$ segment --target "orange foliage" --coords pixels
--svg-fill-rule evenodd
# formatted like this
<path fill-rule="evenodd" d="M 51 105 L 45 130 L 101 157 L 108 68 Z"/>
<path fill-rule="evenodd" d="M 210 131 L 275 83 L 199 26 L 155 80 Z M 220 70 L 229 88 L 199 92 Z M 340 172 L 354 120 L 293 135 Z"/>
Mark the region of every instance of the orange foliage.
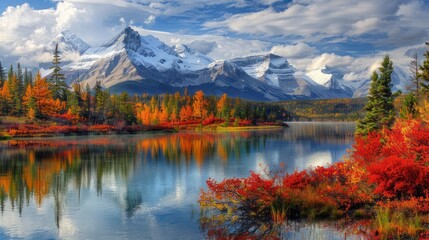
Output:
<path fill-rule="evenodd" d="M 208 104 L 204 97 L 204 92 L 200 90 L 196 92 L 193 98 L 193 102 L 192 106 L 193 112 L 193 116 L 197 118 L 198 119 L 203 119 L 207 117 L 208 112 L 207 107 Z"/>
<path fill-rule="evenodd" d="M 180 111 L 179 115 L 180 121 L 186 121 L 191 120 L 193 113 L 193 111 L 191 107 L 192 106 L 186 105 L 185 106 L 184 105 Z"/>

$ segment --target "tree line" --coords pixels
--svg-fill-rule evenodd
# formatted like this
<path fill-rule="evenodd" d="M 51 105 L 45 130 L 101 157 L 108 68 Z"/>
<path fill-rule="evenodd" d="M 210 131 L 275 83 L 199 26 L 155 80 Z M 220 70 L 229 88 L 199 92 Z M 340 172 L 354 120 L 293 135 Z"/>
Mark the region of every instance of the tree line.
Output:
<path fill-rule="evenodd" d="M 112 94 L 98 80 L 92 88 L 88 83 L 84 85 L 78 81 L 68 87 L 65 77 L 61 72 L 61 58 L 57 45 L 54 51 L 50 77 L 43 77 L 39 71 L 33 76 L 32 72 L 22 68 L 18 62 L 16 69 L 11 65 L 7 76 L 0 62 L 0 115 L 5 116 L 25 117 L 28 122 L 36 122 L 42 120 L 65 120 L 72 123 L 101 124 L 117 124 L 121 122 L 128 125 L 136 124 L 153 125 L 182 122 L 197 121 L 201 122 L 207 119 L 220 119 L 226 124 L 233 123 L 239 119 L 246 120 L 251 123 L 273 121 L 284 118 L 286 113 L 281 106 L 274 104 L 252 102 L 240 99 L 233 99 L 224 94 L 220 97 L 206 96 L 202 90 L 190 95 L 186 88 L 182 93 L 166 94 L 150 96 L 146 94 L 132 96 L 125 92 L 120 94 Z"/>

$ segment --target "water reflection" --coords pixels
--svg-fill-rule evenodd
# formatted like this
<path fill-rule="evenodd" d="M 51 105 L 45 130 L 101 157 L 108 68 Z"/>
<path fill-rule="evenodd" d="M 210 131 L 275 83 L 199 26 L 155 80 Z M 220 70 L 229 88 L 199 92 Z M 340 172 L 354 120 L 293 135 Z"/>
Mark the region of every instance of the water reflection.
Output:
<path fill-rule="evenodd" d="M 204 237 L 198 222 L 198 206 L 196 202 L 200 188 L 205 188 L 205 180 L 212 178 L 220 180 L 224 178 L 248 176 L 249 171 L 262 171 L 266 168 L 273 169 L 277 168 L 281 162 L 285 162 L 290 171 L 326 163 L 338 161 L 352 142 L 353 125 L 344 125 L 339 127 L 335 125 L 321 127 L 316 124 L 305 124 L 278 131 L 267 131 L 220 133 L 205 133 L 185 132 L 169 134 L 75 137 L 40 139 L 25 139 L 0 142 L 0 200 L 2 217 L 0 219 L 0 238 L 114 238 L 173 239 L 177 238 L 192 239 Z"/>

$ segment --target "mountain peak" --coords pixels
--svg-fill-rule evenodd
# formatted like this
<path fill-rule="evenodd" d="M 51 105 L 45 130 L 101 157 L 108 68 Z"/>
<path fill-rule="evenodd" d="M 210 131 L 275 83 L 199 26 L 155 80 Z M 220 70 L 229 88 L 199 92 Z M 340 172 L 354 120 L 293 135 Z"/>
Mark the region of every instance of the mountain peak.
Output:
<path fill-rule="evenodd" d="M 123 30 L 111 40 L 103 45 L 103 47 L 108 47 L 116 45 L 117 46 L 121 48 L 123 47 L 130 50 L 137 51 L 141 44 L 141 38 L 139 33 L 130 27 L 128 27 Z"/>
<path fill-rule="evenodd" d="M 68 30 L 62 30 L 48 45 L 48 49 L 52 49 L 58 44 L 63 52 L 78 52 L 81 54 L 89 48 L 90 48 L 90 46 L 74 33 Z"/>

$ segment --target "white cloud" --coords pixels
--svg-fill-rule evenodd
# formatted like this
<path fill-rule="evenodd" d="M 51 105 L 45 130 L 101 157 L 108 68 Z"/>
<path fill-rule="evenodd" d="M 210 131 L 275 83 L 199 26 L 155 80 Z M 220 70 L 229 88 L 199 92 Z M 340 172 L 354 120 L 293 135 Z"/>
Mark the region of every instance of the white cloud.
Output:
<path fill-rule="evenodd" d="M 268 36 L 284 36 L 304 39 L 308 42 L 318 42 L 323 39 L 347 41 L 352 38 L 371 32 L 379 35 L 379 42 L 392 39 L 391 43 L 415 44 L 421 42 L 423 38 L 428 36 L 427 13 L 429 9 L 429 5 L 423 1 L 414 0 L 404 4 L 402 0 L 354 0 L 346 1 L 332 0 L 316 1 L 308 0 L 306 1 L 292 1 L 284 11 L 278 12 L 271 8 L 252 13 L 237 14 L 220 21 L 209 21 L 203 25 L 208 29 L 227 29 L 232 32 Z"/>
<path fill-rule="evenodd" d="M 360 35 L 369 32 L 378 28 L 381 21 L 379 19 L 375 17 L 370 17 L 372 18 L 368 18 L 355 22 L 352 26 L 352 31 L 349 32 L 350 35 Z"/>
<path fill-rule="evenodd" d="M 14 7 L 8 7 L 0 16 L 0 29 L 2 29 L 0 36 L 0 62 L 9 64 L 18 61 L 29 66 L 36 66 L 38 61 L 47 59 L 46 54 L 41 53 L 44 47 L 56 36 L 63 30 L 67 29 L 75 33 L 88 42 L 93 45 L 99 44 L 109 39 L 119 32 L 128 22 L 132 24 L 136 18 L 139 22 L 143 22 L 149 18 L 153 21 L 155 17 L 151 17 L 151 12 L 158 13 L 158 11 L 141 5 L 125 1 L 93 1 L 65 0 L 57 3 L 55 8 L 40 10 L 33 9 L 28 3 Z M 71 59 L 77 57 L 73 55 L 67 56 L 62 56 L 64 60 Z"/>
<path fill-rule="evenodd" d="M 303 58 L 311 56 L 313 56 L 316 51 L 317 51 L 316 48 L 312 47 L 305 43 L 301 42 L 294 45 L 277 45 L 272 47 L 271 52 L 272 53 L 288 58 Z"/>
<path fill-rule="evenodd" d="M 200 41 L 210 43 L 210 48 L 204 49 L 203 50 L 207 55 L 214 59 L 220 60 L 221 59 L 228 59 L 264 53 L 268 52 L 271 49 L 272 43 L 258 40 L 251 40 L 236 38 L 230 38 L 228 37 L 204 34 L 196 36 L 194 35 L 181 34 L 156 31 L 140 28 L 134 25 L 133 28 L 143 35 L 152 35 L 169 45 L 181 44 L 192 45 L 198 45 Z"/>
<path fill-rule="evenodd" d="M 156 18 L 154 15 L 151 15 L 143 22 L 148 25 L 150 24 L 153 24 L 155 22 Z"/>
<path fill-rule="evenodd" d="M 309 71 L 321 68 L 325 66 L 337 68 L 343 68 L 348 66 L 352 64 L 354 60 L 354 58 L 349 56 L 341 56 L 331 53 L 324 53 L 319 56 L 313 59 L 311 65 L 308 66 L 307 70 L 310 70 Z"/>

